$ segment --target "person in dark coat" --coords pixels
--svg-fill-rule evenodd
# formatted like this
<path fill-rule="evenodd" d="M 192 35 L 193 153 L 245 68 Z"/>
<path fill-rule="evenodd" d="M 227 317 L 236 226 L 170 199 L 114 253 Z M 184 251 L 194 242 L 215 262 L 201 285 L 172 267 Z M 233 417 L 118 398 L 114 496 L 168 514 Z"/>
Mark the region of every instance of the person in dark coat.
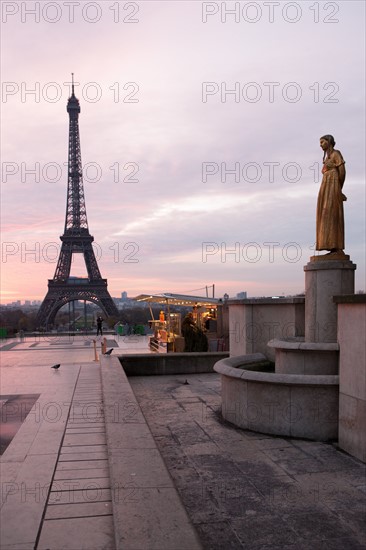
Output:
<path fill-rule="evenodd" d="M 103 335 L 103 328 L 102 326 L 103 322 L 103 318 L 100 316 L 98 316 L 97 321 L 97 336 L 98 336 L 100 332 L 100 335 Z"/>

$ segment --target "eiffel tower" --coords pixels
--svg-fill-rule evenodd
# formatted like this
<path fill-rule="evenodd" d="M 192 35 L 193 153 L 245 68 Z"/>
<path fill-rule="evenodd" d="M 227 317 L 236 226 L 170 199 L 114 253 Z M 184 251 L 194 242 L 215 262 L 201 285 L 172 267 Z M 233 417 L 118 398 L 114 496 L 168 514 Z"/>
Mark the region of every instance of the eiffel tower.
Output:
<path fill-rule="evenodd" d="M 38 312 L 36 322 L 36 327 L 48 329 L 53 325 L 58 310 L 67 303 L 80 300 L 93 302 L 101 308 L 106 316 L 119 316 L 118 310 L 107 289 L 107 280 L 102 278 L 97 262 L 92 245 L 94 238 L 89 234 L 84 194 L 79 129 L 78 121 L 80 110 L 79 100 L 74 95 L 74 82 L 72 77 L 72 93 L 67 105 L 69 117 L 68 184 L 66 214 L 64 233 L 60 238 L 62 243 L 57 265 L 53 279 L 48 281 L 48 292 Z M 87 278 L 74 278 L 70 276 L 72 257 L 74 253 L 83 254 L 88 276 Z"/>

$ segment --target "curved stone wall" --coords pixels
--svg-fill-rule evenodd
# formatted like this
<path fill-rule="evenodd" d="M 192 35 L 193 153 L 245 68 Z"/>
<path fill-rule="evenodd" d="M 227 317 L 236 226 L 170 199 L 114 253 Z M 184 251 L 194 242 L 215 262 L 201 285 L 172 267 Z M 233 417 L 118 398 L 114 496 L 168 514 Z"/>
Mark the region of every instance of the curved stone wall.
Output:
<path fill-rule="evenodd" d="M 320 375 L 282 374 L 257 370 L 256 364 L 266 362 L 266 357 L 260 353 L 222 359 L 215 364 L 214 370 L 221 374 L 222 384 L 222 413 L 224 418 L 238 427 L 272 435 L 304 438 L 321 441 L 337 439 L 338 429 L 339 375 Z M 265 368 L 259 365 L 259 369 Z"/>

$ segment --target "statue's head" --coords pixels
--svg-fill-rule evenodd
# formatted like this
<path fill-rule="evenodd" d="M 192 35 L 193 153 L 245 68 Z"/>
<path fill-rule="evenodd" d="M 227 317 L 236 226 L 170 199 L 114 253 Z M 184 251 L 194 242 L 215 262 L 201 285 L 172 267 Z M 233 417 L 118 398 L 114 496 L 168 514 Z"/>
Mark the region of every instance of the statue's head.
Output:
<path fill-rule="evenodd" d="M 333 136 L 331 135 L 325 135 L 320 138 L 320 141 L 323 140 L 327 142 L 333 149 L 335 145 L 335 141 Z"/>
<path fill-rule="evenodd" d="M 332 152 L 335 145 L 335 141 L 333 136 L 331 135 L 325 135 L 320 138 L 320 147 L 323 149 L 324 153 L 324 158 Z"/>

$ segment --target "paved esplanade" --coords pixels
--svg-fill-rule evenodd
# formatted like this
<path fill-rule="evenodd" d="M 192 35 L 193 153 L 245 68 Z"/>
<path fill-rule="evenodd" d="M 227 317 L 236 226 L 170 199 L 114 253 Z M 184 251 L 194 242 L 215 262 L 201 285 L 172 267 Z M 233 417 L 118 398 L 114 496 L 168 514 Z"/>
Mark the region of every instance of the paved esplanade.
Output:
<path fill-rule="evenodd" d="M 1 550 L 60 549 L 155 549 L 180 550 L 184 548 L 277 550 L 356 549 L 366 548 L 365 519 L 365 465 L 328 444 L 271 437 L 234 428 L 220 420 L 220 378 L 218 374 L 180 375 L 126 378 L 115 357 L 103 358 L 101 366 L 96 362 L 90 340 L 77 337 L 72 341 L 32 340 L 12 346 L 3 343 L 0 395 L 40 396 L 1 457 L 2 485 Z M 146 352 L 146 340 L 140 337 L 123 338 L 115 339 L 124 352 Z M 10 428 L 20 404 L 10 400 L 2 402 L 2 421 Z M 49 367 L 59 361 L 62 367 L 55 372 Z"/>

